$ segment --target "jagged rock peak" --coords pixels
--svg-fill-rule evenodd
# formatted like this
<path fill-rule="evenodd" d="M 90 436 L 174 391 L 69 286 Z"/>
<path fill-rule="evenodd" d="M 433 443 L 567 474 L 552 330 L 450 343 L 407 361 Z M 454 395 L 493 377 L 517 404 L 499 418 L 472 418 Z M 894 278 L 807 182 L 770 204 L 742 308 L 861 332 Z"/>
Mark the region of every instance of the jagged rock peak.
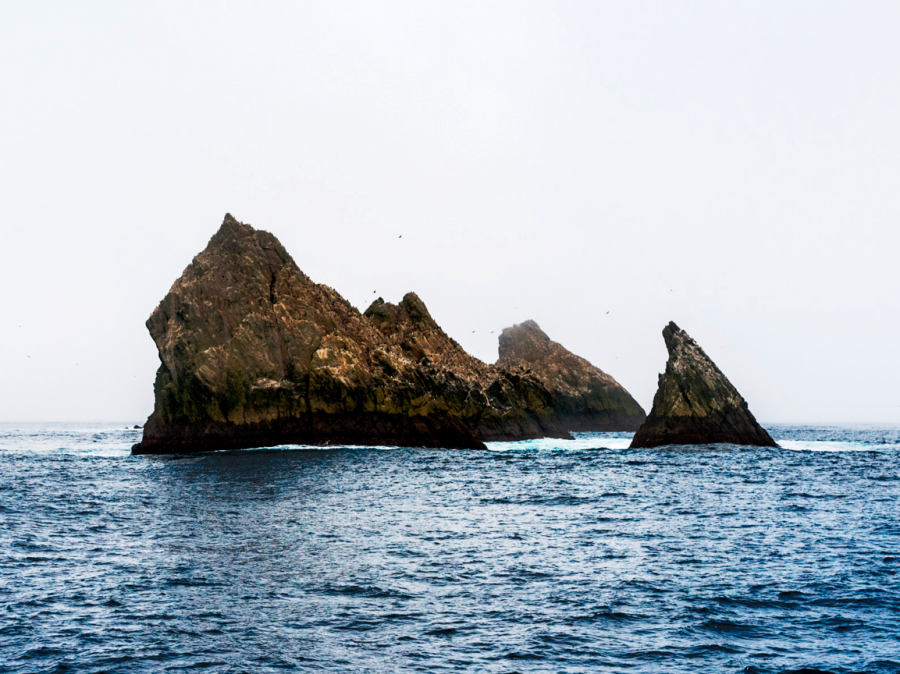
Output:
<path fill-rule="evenodd" d="M 393 304 L 378 298 L 363 313 L 392 345 L 401 350 L 405 356 L 415 361 L 426 360 L 432 363 L 452 368 L 455 374 L 483 386 L 489 386 L 488 379 L 498 376 L 491 367 L 466 352 L 457 342 L 447 335 L 431 315 L 424 302 L 414 292 L 408 292 L 398 304 Z"/>
<path fill-rule="evenodd" d="M 665 373 L 659 375 L 659 385 L 650 414 L 633 438 L 632 447 L 651 447 L 673 444 L 700 444 L 723 443 L 776 447 L 776 443 L 758 423 L 750 411 L 745 400 L 693 338 L 671 321 L 663 330 L 663 337 L 669 354 Z"/>
<path fill-rule="evenodd" d="M 256 229 L 250 225 L 239 221 L 230 214 L 226 213 L 221 226 L 211 238 L 204 253 L 214 253 L 218 250 L 226 254 L 238 254 L 246 252 L 250 248 L 259 248 L 270 252 L 266 256 L 271 264 L 278 266 L 285 264 L 296 265 L 293 259 L 275 236 L 267 231 Z"/>
<path fill-rule="evenodd" d="M 527 330 L 533 333 L 537 337 L 546 341 L 550 341 L 550 339 L 540 327 L 537 322 L 531 319 L 529 319 L 513 327 L 504 329 L 504 332 L 516 328 Z"/>
<path fill-rule="evenodd" d="M 635 431 L 645 419 L 644 411 L 628 392 L 612 377 L 586 360 L 574 354 L 560 344 L 550 339 L 535 321 L 528 320 L 517 325 L 504 329 L 499 339 L 499 367 L 513 369 L 517 368 L 530 372 L 543 382 L 553 397 L 555 408 L 569 431 Z"/>
<path fill-rule="evenodd" d="M 398 305 L 386 302 L 380 297 L 369 306 L 364 313 L 371 320 L 380 328 L 384 328 L 390 332 L 400 323 L 407 321 L 412 323 L 423 329 L 439 329 L 438 325 L 432 317 L 425 304 L 414 292 L 408 292 Z"/>

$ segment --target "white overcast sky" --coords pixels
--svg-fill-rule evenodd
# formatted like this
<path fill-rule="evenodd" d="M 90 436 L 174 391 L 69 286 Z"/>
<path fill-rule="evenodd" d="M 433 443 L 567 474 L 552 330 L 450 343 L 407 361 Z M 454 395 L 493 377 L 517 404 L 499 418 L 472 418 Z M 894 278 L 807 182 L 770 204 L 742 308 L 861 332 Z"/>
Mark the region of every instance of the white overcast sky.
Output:
<path fill-rule="evenodd" d="M 411 289 L 420 294 L 439 323 L 471 353 L 492 363 L 501 328 L 532 317 L 553 338 L 615 376 L 648 410 L 667 356 L 660 331 L 672 319 L 699 341 L 765 422 L 900 422 L 900 2 L 408 2 L 3 2 L 0 13 L 0 420 L 143 420 L 152 411 L 156 350 L 143 323 L 194 255 L 202 250 L 227 213 L 276 235 L 313 280 L 331 285 L 362 311 L 376 295 L 395 302 Z"/>

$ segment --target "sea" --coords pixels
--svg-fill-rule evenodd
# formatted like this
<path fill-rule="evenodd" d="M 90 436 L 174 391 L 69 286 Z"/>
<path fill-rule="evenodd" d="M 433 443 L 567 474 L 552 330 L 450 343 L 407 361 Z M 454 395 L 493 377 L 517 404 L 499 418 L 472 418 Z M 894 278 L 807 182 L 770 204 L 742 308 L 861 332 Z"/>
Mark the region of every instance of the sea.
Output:
<path fill-rule="evenodd" d="M 900 672 L 900 426 L 769 425 L 780 449 L 722 445 L 629 450 L 630 434 L 578 434 L 575 439 L 490 444 L 488 451 L 350 447 L 282 447 L 181 456 L 129 456 L 142 431 L 126 423 L 0 424 L 0 672 L 497 672 L 692 672 L 799 673 Z"/>

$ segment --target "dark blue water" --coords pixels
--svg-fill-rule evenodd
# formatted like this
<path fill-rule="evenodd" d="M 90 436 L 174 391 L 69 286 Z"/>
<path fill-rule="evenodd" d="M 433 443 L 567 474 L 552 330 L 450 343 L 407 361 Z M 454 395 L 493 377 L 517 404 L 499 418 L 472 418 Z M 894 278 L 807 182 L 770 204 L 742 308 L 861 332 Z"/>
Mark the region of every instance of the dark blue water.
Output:
<path fill-rule="evenodd" d="M 791 449 L 734 448 L 629 451 L 627 436 L 586 434 L 574 442 L 546 441 L 494 446 L 486 452 L 343 448 L 258 450 L 178 458 L 128 457 L 127 449 L 140 433 L 113 426 L 5 425 L 0 430 L 0 672 L 147 672 L 200 670 L 208 672 L 791 672 L 900 672 L 900 428 L 772 428 L 773 435 Z"/>

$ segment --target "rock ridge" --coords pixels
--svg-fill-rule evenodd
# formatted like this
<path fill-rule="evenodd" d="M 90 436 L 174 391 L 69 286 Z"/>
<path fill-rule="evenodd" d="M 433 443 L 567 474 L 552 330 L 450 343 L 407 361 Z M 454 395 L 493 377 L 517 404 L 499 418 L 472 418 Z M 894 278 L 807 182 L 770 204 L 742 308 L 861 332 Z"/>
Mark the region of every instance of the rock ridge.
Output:
<path fill-rule="evenodd" d="M 554 409 L 552 396 L 540 379 L 528 373 L 510 371 L 484 362 L 472 356 L 442 330 L 415 293 L 407 293 L 397 306 L 378 298 L 364 313 L 386 338 L 391 346 L 426 370 L 442 379 L 460 380 L 464 385 L 479 393 L 457 412 L 471 432 L 486 441 L 514 440 L 541 437 L 571 438 L 567 428 Z"/>

